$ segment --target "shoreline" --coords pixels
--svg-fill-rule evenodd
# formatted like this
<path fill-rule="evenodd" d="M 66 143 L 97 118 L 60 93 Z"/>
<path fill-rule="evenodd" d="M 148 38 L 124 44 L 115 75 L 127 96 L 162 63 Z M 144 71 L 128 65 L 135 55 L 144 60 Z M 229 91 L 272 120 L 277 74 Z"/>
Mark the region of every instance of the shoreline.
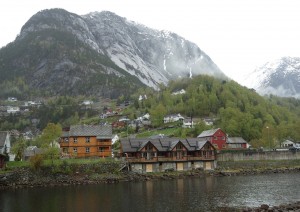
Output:
<path fill-rule="evenodd" d="M 24 168 L 19 168 L 9 171 L 0 174 L 0 190 L 11 189 L 20 189 L 24 188 L 45 187 L 62 186 L 75 185 L 103 184 L 102 183 L 110 184 L 122 182 L 139 182 L 153 180 L 170 180 L 194 177 L 203 177 L 210 176 L 219 177 L 242 176 L 265 174 L 294 173 L 300 171 L 300 167 L 281 168 L 237 169 L 221 169 L 202 171 L 204 170 L 178 171 L 167 172 L 147 173 L 137 173 L 129 171 L 124 171 L 103 173 L 91 172 L 88 170 L 79 172 L 69 173 L 57 171 L 53 171 L 53 167 L 49 167 L 36 171 L 35 171 L 28 167 Z"/>

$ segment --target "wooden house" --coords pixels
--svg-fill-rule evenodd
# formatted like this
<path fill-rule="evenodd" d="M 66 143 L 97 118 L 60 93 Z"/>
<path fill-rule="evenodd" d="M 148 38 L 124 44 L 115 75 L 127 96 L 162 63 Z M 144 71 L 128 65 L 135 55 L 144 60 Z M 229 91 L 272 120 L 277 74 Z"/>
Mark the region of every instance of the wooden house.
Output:
<path fill-rule="evenodd" d="M 111 125 L 106 125 L 102 126 L 98 125 L 74 125 L 68 129 L 64 129 L 60 140 L 60 147 L 64 156 L 70 156 L 78 158 L 87 157 L 111 157 L 112 153 L 112 129 Z"/>
<path fill-rule="evenodd" d="M 245 149 L 249 148 L 249 144 L 241 137 L 228 137 L 227 140 L 226 145 L 227 143 L 227 149 Z"/>
<path fill-rule="evenodd" d="M 214 129 L 203 131 L 199 136 L 198 134 L 198 138 L 204 139 L 210 142 L 217 150 L 221 150 L 226 148 L 227 146 L 227 136 L 225 132 L 224 132 L 219 128 L 215 129 Z"/>
<path fill-rule="evenodd" d="M 216 148 L 207 141 L 201 139 L 195 138 L 184 139 L 180 138 L 157 138 L 155 139 L 121 139 L 121 154 L 129 163 L 132 171 L 141 172 L 157 172 L 171 170 L 178 170 L 176 171 L 189 170 L 198 168 L 207 169 L 214 169 L 216 166 Z"/>

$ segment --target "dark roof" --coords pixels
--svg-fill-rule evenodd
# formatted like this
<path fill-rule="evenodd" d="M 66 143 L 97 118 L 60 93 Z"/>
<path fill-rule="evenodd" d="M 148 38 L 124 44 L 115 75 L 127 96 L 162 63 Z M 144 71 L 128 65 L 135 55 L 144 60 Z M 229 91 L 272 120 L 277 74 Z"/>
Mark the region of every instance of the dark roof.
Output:
<path fill-rule="evenodd" d="M 37 154 L 43 154 L 44 150 L 40 148 L 28 149 L 28 148 L 24 150 L 23 155 L 25 157 L 31 157 Z"/>
<path fill-rule="evenodd" d="M 247 144 L 247 142 L 241 137 L 228 137 L 227 143 L 230 144 Z"/>
<path fill-rule="evenodd" d="M 200 138 L 190 138 L 186 139 L 180 138 L 162 138 L 154 139 L 146 138 L 139 139 L 135 138 L 133 139 L 122 139 L 120 140 L 123 152 L 137 152 L 139 151 L 145 146 L 149 143 L 153 144 L 155 147 L 159 152 L 163 152 L 172 151 L 173 148 L 180 142 L 185 146 L 188 151 L 192 151 L 199 150 L 208 142 L 210 146 L 211 145 L 206 139 Z"/>
<path fill-rule="evenodd" d="M 5 144 L 6 139 L 8 132 L 6 131 L 0 131 L 0 148 L 3 148 Z"/>
<path fill-rule="evenodd" d="M 101 139 L 112 138 L 112 126 L 110 125 L 74 125 L 72 126 L 71 126 L 69 131 L 63 131 L 62 136 L 62 137 L 77 136 L 97 136 L 97 139 Z"/>
<path fill-rule="evenodd" d="M 199 136 L 198 134 L 198 138 L 205 137 L 209 137 L 214 135 L 220 128 L 216 128 L 218 129 L 214 129 L 203 131 Z"/>

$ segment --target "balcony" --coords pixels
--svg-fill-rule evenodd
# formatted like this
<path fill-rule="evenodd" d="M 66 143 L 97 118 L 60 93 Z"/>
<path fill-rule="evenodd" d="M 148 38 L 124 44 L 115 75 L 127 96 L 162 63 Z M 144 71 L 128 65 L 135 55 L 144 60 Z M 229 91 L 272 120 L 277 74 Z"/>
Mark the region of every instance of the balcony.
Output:
<path fill-rule="evenodd" d="M 204 156 L 200 157 L 188 156 L 184 156 L 180 158 L 174 157 L 165 157 L 163 156 L 153 157 L 149 159 L 145 158 L 141 158 L 129 157 L 125 159 L 129 162 L 138 163 L 156 162 L 164 162 L 175 161 L 173 162 L 180 161 L 201 161 L 214 160 L 217 158 L 213 155 L 211 156 Z"/>
<path fill-rule="evenodd" d="M 82 158 L 97 157 L 111 157 L 111 153 L 112 155 L 111 151 L 105 151 L 103 152 L 98 152 L 82 153 L 76 152 L 78 153 L 73 153 L 67 154 L 70 156 L 68 157 Z M 64 153 L 65 155 L 68 153 Z"/>
<path fill-rule="evenodd" d="M 111 146 L 112 144 L 112 142 L 110 141 L 104 141 L 106 142 L 101 141 L 97 141 L 97 145 L 100 146 Z"/>

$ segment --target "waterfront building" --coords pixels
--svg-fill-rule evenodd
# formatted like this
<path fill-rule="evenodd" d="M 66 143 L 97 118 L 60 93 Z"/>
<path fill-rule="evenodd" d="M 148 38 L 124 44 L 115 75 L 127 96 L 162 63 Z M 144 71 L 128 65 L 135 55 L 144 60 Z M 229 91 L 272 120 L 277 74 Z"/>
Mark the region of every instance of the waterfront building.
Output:
<path fill-rule="evenodd" d="M 121 139 L 121 155 L 129 164 L 129 168 L 133 171 L 142 173 L 147 172 L 156 172 L 172 170 L 180 171 L 184 170 L 201 169 L 208 170 L 216 168 L 216 149 L 211 143 L 205 140 L 197 138 L 189 138 L 185 139 L 181 138 L 167 138 L 145 139 L 146 138 L 138 139 L 131 139 Z"/>

